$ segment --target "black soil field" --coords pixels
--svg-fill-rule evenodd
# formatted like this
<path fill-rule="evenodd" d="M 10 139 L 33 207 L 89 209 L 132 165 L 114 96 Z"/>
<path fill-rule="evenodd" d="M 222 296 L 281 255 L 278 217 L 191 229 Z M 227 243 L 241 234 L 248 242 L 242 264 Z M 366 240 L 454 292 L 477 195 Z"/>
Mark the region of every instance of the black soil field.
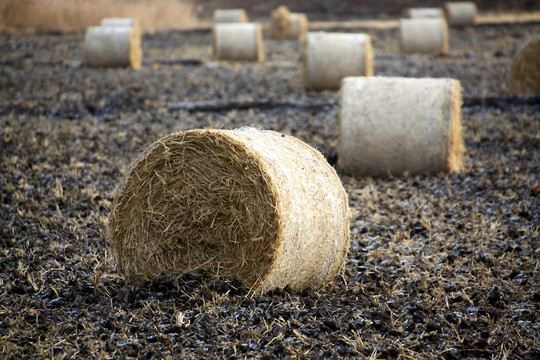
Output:
<path fill-rule="evenodd" d="M 534 96 L 509 96 L 507 84 L 512 57 L 522 41 L 540 30 L 539 23 L 485 25 L 451 31 L 449 56 L 399 54 L 397 29 L 354 29 L 371 35 L 375 53 L 375 74 L 385 76 L 459 78 L 463 87 L 463 134 L 467 149 L 465 173 L 395 178 L 357 178 L 338 173 L 348 193 L 351 210 L 351 242 L 349 256 L 341 275 L 319 292 L 308 290 L 299 293 L 284 289 L 252 297 L 233 279 L 210 279 L 197 274 L 165 275 L 150 283 L 127 285 L 116 269 L 108 247 L 107 220 L 117 186 L 126 167 L 149 144 L 172 131 L 207 127 L 228 129 L 246 126 L 270 129 L 293 135 L 317 148 L 335 165 L 339 106 L 338 92 L 305 92 L 302 87 L 301 43 L 265 41 L 265 62 L 238 64 L 212 61 L 211 33 L 203 31 L 157 33 L 143 37 L 144 63 L 141 70 L 87 68 L 82 61 L 83 34 L 3 33 L 0 37 L 0 357 L 6 359 L 37 358 L 138 358 L 142 359 L 175 358 L 275 358 L 540 359 L 540 219 L 540 100 Z"/>

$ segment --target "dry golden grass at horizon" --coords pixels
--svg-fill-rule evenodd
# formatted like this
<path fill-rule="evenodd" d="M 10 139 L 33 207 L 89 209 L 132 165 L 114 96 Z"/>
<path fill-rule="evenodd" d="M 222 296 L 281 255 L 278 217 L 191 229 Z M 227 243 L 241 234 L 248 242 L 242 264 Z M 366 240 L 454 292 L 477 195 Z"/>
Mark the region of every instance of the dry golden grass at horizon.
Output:
<path fill-rule="evenodd" d="M 179 0 L 132 1 L 126 0 L 73 0 L 69 1 L 61 0 L 0 0 L 0 30 L 15 28 L 42 30 L 77 31 L 83 30 L 92 25 L 98 25 L 103 17 L 134 17 L 139 19 L 143 31 L 150 32 L 163 29 L 180 28 L 186 28 L 194 26 L 198 21 L 193 6 L 190 2 Z"/>

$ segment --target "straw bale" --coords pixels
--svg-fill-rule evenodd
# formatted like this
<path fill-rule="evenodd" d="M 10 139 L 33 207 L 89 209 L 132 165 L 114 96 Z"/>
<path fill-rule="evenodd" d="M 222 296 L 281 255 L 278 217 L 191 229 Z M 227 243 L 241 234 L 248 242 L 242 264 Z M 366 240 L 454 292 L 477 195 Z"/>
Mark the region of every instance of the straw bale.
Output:
<path fill-rule="evenodd" d="M 287 34 L 286 38 L 290 40 L 303 40 L 305 37 L 309 27 L 309 22 L 307 16 L 303 13 L 290 13 L 291 26 Z"/>
<path fill-rule="evenodd" d="M 154 279 L 161 273 L 201 273 L 211 277 L 237 277 L 249 290 L 262 292 L 287 286 L 295 290 L 310 288 L 317 289 L 333 279 L 343 266 L 349 246 L 349 213 L 346 193 L 336 173 L 319 152 L 296 138 L 271 131 L 243 128 L 236 130 L 200 129 L 174 133 L 164 137 L 147 147 L 131 165 L 118 188 L 110 216 L 108 231 L 112 253 L 120 271 L 130 283 Z"/>
<path fill-rule="evenodd" d="M 444 18 L 445 16 L 444 12 L 442 8 L 412 8 L 408 9 L 406 14 L 408 18 Z"/>
<path fill-rule="evenodd" d="M 261 61 L 264 59 L 263 40 L 261 25 L 257 23 L 226 23 L 224 24 L 215 24 L 213 28 L 213 47 L 214 57 L 218 60 L 249 61 Z"/>
<path fill-rule="evenodd" d="M 92 67 L 130 67 L 134 69 L 139 69 L 142 61 L 141 34 L 137 29 L 130 26 L 92 26 L 87 29 L 84 40 L 83 51 L 83 55 L 87 66 Z"/>
<path fill-rule="evenodd" d="M 342 79 L 347 76 L 373 76 L 373 51 L 369 35 L 365 34 L 334 33 L 316 32 L 309 32 L 306 37 L 303 54 L 304 76 L 304 84 L 305 88 L 310 90 L 339 89 Z"/>
<path fill-rule="evenodd" d="M 338 165 L 347 173 L 363 176 L 376 176 L 432 174 L 444 171 L 453 172 L 462 172 L 465 147 L 461 132 L 461 86 L 459 81 L 452 79 L 371 77 L 349 77 L 344 79 L 341 91 L 341 105 L 338 147 Z"/>
<path fill-rule="evenodd" d="M 292 26 L 292 22 L 289 11 L 287 7 L 282 5 L 272 12 L 270 20 L 270 38 L 273 40 L 285 40 L 288 36 Z"/>
<path fill-rule="evenodd" d="M 409 19 L 400 19 L 400 49 L 402 53 L 431 53 L 448 54 L 448 28 L 444 18 L 413 18 Z"/>
<path fill-rule="evenodd" d="M 517 51 L 511 64 L 509 84 L 510 92 L 514 94 L 540 94 L 540 34 L 523 43 Z"/>
<path fill-rule="evenodd" d="M 459 27 L 476 25 L 478 12 L 476 4 L 473 2 L 469 2 L 466 1 L 462 2 L 446 2 L 444 6 L 447 22 L 449 26 L 454 27 Z"/>
<path fill-rule="evenodd" d="M 248 17 L 245 9 L 239 9 L 215 9 L 213 17 L 214 23 L 248 23 Z"/>

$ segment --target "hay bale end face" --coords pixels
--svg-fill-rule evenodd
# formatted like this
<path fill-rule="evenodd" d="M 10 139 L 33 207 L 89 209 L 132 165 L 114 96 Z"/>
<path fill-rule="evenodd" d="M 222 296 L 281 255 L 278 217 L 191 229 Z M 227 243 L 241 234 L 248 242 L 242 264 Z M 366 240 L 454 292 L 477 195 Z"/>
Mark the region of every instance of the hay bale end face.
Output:
<path fill-rule="evenodd" d="M 442 172 L 461 172 L 463 165 L 463 156 L 465 148 L 461 132 L 461 87 L 459 81 L 453 79 L 360 77 L 350 77 L 344 79 L 341 91 L 341 105 L 338 150 L 338 165 L 349 174 L 364 176 L 375 176 L 431 174 Z"/>
<path fill-rule="evenodd" d="M 87 66 L 92 67 L 130 67 L 137 70 L 141 67 L 142 59 L 141 36 L 140 31 L 130 26 L 92 26 L 87 29 L 84 40 L 83 49 L 83 55 Z"/>
<path fill-rule="evenodd" d="M 342 79 L 347 76 L 373 76 L 373 51 L 369 35 L 363 34 L 334 33 L 316 32 L 311 32 L 306 35 L 303 53 L 304 81 L 305 88 L 309 90 L 322 90 L 327 89 L 336 90 L 340 88 Z"/>
<path fill-rule="evenodd" d="M 248 23 L 248 17 L 246 11 L 243 9 L 215 9 L 213 17 L 214 23 Z"/>
<path fill-rule="evenodd" d="M 294 137 L 274 132 L 245 128 L 237 130 L 193 130 L 174 133 L 159 140 L 144 150 L 137 160 L 133 162 L 119 186 L 109 221 L 109 236 L 112 253 L 120 271 L 130 283 L 155 279 L 161 272 L 170 273 L 198 272 L 215 277 L 237 276 L 248 289 L 262 292 L 287 286 L 297 290 L 308 288 L 317 289 L 333 279 L 343 266 L 349 246 L 349 220 L 347 196 L 336 173 L 319 152 Z"/>
<path fill-rule="evenodd" d="M 446 2 L 444 6 L 447 22 L 449 26 L 454 27 L 458 27 L 471 26 L 476 25 L 478 12 L 476 4 L 473 2 L 469 2 L 465 1 L 463 2 Z"/>
<path fill-rule="evenodd" d="M 409 19 L 400 19 L 400 51 L 405 54 L 416 53 L 426 54 L 431 53 L 448 54 L 448 29 L 447 24 L 444 18 L 413 18 Z"/>
<path fill-rule="evenodd" d="M 537 35 L 520 46 L 515 55 L 511 65 L 509 85 L 510 92 L 514 94 L 540 94 L 540 35 Z"/>
<path fill-rule="evenodd" d="M 261 25 L 257 23 L 232 23 L 230 24 L 215 24 L 213 28 L 213 49 L 214 57 L 218 60 L 245 61 L 261 61 L 264 59 L 263 40 Z"/>
<path fill-rule="evenodd" d="M 270 19 L 270 38 L 273 40 L 282 40 L 287 39 L 288 35 L 292 26 L 292 21 L 290 17 L 290 13 L 287 7 L 282 5 L 272 12 Z"/>

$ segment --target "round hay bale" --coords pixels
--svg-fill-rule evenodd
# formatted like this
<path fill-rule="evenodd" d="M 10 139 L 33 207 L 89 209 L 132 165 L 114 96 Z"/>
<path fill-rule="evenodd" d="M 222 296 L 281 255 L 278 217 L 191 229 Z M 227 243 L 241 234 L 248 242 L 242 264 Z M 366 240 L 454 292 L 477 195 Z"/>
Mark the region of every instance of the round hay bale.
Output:
<path fill-rule="evenodd" d="M 119 27 L 125 26 L 132 27 L 134 32 L 133 36 L 137 38 L 142 38 L 140 23 L 137 18 L 120 18 L 112 17 L 110 18 L 103 18 L 100 24 L 102 26 L 121 26 Z"/>
<path fill-rule="evenodd" d="M 538 35 L 522 44 L 517 51 L 511 64 L 509 84 L 510 92 L 514 94 L 540 94 L 540 35 Z"/>
<path fill-rule="evenodd" d="M 263 292 L 288 286 L 295 290 L 310 288 L 317 289 L 333 279 L 343 266 L 349 246 L 349 213 L 346 193 L 336 173 L 319 152 L 296 138 L 275 132 L 244 128 L 236 130 L 201 129 L 174 133 L 160 139 L 145 149 L 131 165 L 118 188 L 110 216 L 108 229 L 112 253 L 120 271 L 130 283 L 155 279 L 161 272 L 178 274 L 190 272 L 202 273 L 216 278 L 235 276 L 250 290 Z"/>
<path fill-rule="evenodd" d="M 476 4 L 473 2 L 468 2 L 446 2 L 444 6 L 447 22 L 449 26 L 453 27 L 457 27 L 470 26 L 475 25 L 477 21 L 477 17 L 478 13 Z"/>
<path fill-rule="evenodd" d="M 141 37 L 140 31 L 130 26 L 92 26 L 87 29 L 84 40 L 83 51 L 83 55 L 87 66 L 92 67 L 130 67 L 133 69 L 140 69 L 142 60 Z"/>
<path fill-rule="evenodd" d="M 260 24 L 256 23 L 232 23 L 228 24 L 215 24 L 213 28 L 213 49 L 214 55 L 217 60 L 250 61 L 262 61 L 264 58 L 262 31 Z"/>
<path fill-rule="evenodd" d="M 214 12 L 213 19 L 214 23 L 248 23 L 248 17 L 246 11 L 243 9 L 216 9 Z"/>
<path fill-rule="evenodd" d="M 290 40 L 303 40 L 308 32 L 309 22 L 307 16 L 303 13 L 290 13 L 291 26 L 287 34 L 286 38 Z"/>
<path fill-rule="evenodd" d="M 408 18 L 444 18 L 444 12 L 442 8 L 411 8 L 407 10 L 406 14 Z"/>
<path fill-rule="evenodd" d="M 338 165 L 348 173 L 363 176 L 411 175 L 443 172 L 461 172 L 463 165 L 463 155 L 465 148 L 461 132 L 461 86 L 458 80 L 450 79 L 372 77 L 349 77 L 344 79 L 341 91 L 341 105 L 338 147 Z"/>
<path fill-rule="evenodd" d="M 340 88 L 342 79 L 347 76 L 373 76 L 373 51 L 369 35 L 365 34 L 332 33 L 318 32 L 311 32 L 306 35 L 303 54 L 304 74 L 304 85 L 306 89 L 313 90 L 319 90 L 328 89 L 335 90 Z"/>
<path fill-rule="evenodd" d="M 415 53 L 421 53 L 425 54 L 430 53 L 448 54 L 448 28 L 444 18 L 414 18 L 410 19 L 400 19 L 400 48 L 401 52 L 406 54 Z"/>
<path fill-rule="evenodd" d="M 270 38 L 273 40 L 284 40 L 288 38 L 289 34 L 292 24 L 290 13 L 287 7 L 282 5 L 272 12 L 270 20 Z"/>

